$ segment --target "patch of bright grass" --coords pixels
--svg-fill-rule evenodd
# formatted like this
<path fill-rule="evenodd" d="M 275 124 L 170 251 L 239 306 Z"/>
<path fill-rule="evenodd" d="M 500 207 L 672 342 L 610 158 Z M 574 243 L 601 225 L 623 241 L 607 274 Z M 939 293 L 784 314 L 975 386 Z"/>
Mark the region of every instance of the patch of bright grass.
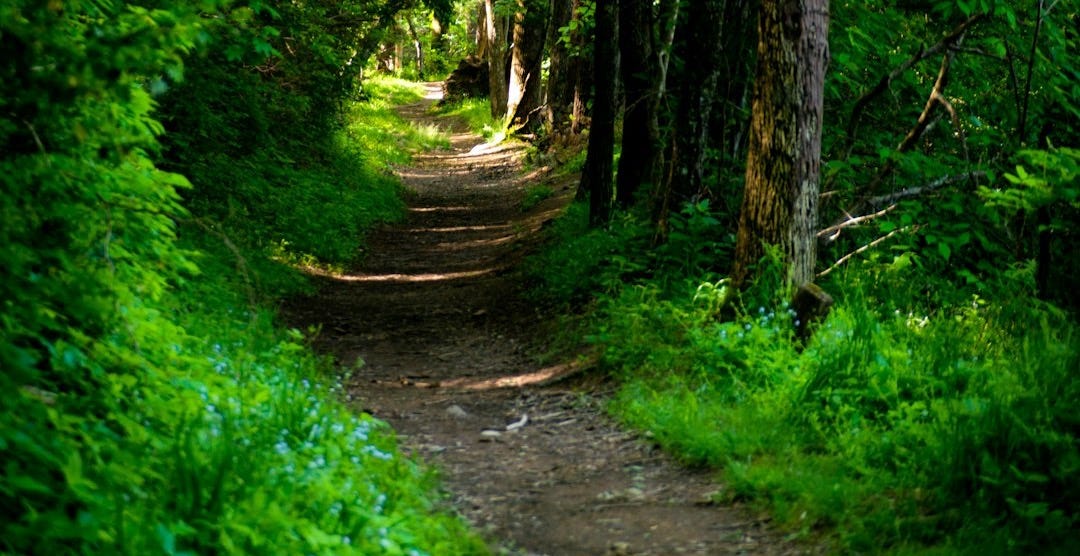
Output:
<path fill-rule="evenodd" d="M 1076 325 L 1045 312 L 979 303 L 923 313 L 886 312 L 877 304 L 849 295 L 801 353 L 793 349 L 791 318 L 780 308 L 761 307 L 730 322 L 711 322 L 693 297 L 674 302 L 626 296 L 605 307 L 606 360 L 623 371 L 626 382 L 611 409 L 629 424 L 652 431 L 658 441 L 688 462 L 723 467 L 731 496 L 763 502 L 785 526 L 804 532 L 827 527 L 848 551 L 878 551 L 881 547 L 928 546 L 979 537 L 987 530 L 1014 547 L 1049 549 L 1075 537 L 1080 471 L 1073 416 L 1080 392 L 1074 370 L 1080 367 Z M 617 338 L 634 338 L 634 348 L 615 342 Z"/>
<path fill-rule="evenodd" d="M 966 293 L 907 267 L 902 274 L 871 264 L 841 273 L 826 289 L 839 294 L 833 311 L 804 347 L 794 341 L 795 316 L 784 300 L 780 267 L 767 263 L 758 284 L 731 306 L 724 278 L 708 274 L 708 260 L 723 259 L 729 244 L 705 210 L 688 209 L 673 217 L 671 239 L 659 249 L 643 249 L 640 223 L 616 220 L 608 230 L 588 230 L 585 208 L 574 204 L 552 228 L 553 243 L 529 263 L 539 297 L 586 308 L 587 341 L 602 355 L 601 363 L 619 378 L 622 386 L 609 408 L 620 420 L 644 431 L 687 464 L 722 469 L 725 498 L 749 501 L 769 510 L 793 534 L 821 536 L 839 552 L 1068 553 L 1080 536 L 1080 423 L 1075 416 L 1080 403 L 1080 329 L 1072 318 L 1024 294 L 1016 284 L 1002 282 L 1000 292 Z"/>
<path fill-rule="evenodd" d="M 423 84 L 382 74 L 376 74 L 366 78 L 363 83 L 363 92 L 366 102 L 373 103 L 385 108 L 418 102 L 425 97 L 425 89 Z"/>
<path fill-rule="evenodd" d="M 537 185 L 531 186 L 526 190 L 525 195 L 521 203 L 521 211 L 527 211 L 536 206 L 543 201 L 554 195 L 554 191 L 549 185 Z"/>
<path fill-rule="evenodd" d="M 489 101 L 485 98 L 469 98 L 440 106 L 435 109 L 438 114 L 460 117 L 466 122 L 470 130 L 482 136 L 489 142 L 496 143 L 502 141 L 506 136 L 504 127 L 492 117 Z"/>

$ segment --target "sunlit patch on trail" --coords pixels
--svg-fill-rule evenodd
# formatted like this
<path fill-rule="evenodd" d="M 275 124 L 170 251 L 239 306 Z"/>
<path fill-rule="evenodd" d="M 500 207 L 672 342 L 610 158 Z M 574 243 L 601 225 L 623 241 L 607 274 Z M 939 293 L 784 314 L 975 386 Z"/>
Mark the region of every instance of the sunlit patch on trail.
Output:
<path fill-rule="evenodd" d="M 487 378 L 464 378 L 444 380 L 439 382 L 439 387 L 446 388 L 475 391 L 503 389 L 545 385 L 577 373 L 583 369 L 586 364 L 577 361 L 570 362 L 551 366 L 531 372 Z"/>
<path fill-rule="evenodd" d="M 425 94 L 424 98 L 428 100 L 442 100 L 443 96 L 442 82 L 428 82 L 423 84 Z"/>
<path fill-rule="evenodd" d="M 481 269 L 455 272 L 437 273 L 418 273 L 414 274 L 400 273 L 374 274 L 341 274 L 325 272 L 315 268 L 305 269 L 311 274 L 345 282 L 372 282 L 405 283 L 434 282 L 473 278 L 489 275 L 500 270 L 501 266 Z"/>
<path fill-rule="evenodd" d="M 465 206 L 434 206 L 430 207 L 412 207 L 408 208 L 408 211 L 421 213 L 438 212 L 467 212 L 477 210 L 473 207 Z"/>
<path fill-rule="evenodd" d="M 480 225 L 460 226 L 438 227 L 411 228 L 402 230 L 407 233 L 450 233 L 469 232 L 492 231 L 511 229 L 511 224 L 494 224 L 492 225 Z"/>

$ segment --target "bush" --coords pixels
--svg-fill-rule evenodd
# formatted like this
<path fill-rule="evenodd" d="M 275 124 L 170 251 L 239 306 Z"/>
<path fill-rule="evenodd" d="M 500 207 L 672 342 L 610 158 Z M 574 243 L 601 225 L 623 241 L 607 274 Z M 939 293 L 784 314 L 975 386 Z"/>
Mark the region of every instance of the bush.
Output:
<path fill-rule="evenodd" d="M 271 312 L 261 304 L 302 286 L 295 273 L 273 264 L 265 247 L 281 235 L 328 259 L 344 261 L 356 252 L 352 238 L 323 247 L 328 228 L 344 222 L 306 212 L 312 221 L 267 222 L 294 209 L 277 203 L 370 203 L 367 208 L 342 208 L 354 230 L 392 215 L 398 203 L 390 180 L 370 181 L 374 159 L 357 160 L 356 151 L 324 141 L 304 150 L 294 134 L 272 150 L 248 149 L 247 140 L 259 140 L 261 119 L 233 116 L 270 113 L 253 96 L 249 112 L 216 111 L 209 101 L 204 123 L 186 121 L 183 130 L 220 126 L 217 137 L 238 139 L 208 147 L 197 134 L 170 144 L 168 169 L 193 169 L 194 192 L 184 176 L 159 169 L 151 158 L 165 152 L 157 137 L 164 129 L 153 115 L 154 97 L 182 76 L 184 58 L 214 35 L 216 21 L 251 22 L 252 9 L 207 17 L 215 2 L 150 9 L 129 4 L 93 2 L 50 4 L 18 2 L 0 11 L 0 45 L 5 79 L 0 80 L 0 257 L 6 270 L 0 277 L 0 460 L 1 553 L 168 553 L 440 554 L 486 552 L 460 519 L 441 507 L 431 474 L 397 452 L 393 436 L 386 426 L 339 403 L 340 387 L 323 385 L 329 362 L 310 354 L 299 332 L 275 329 Z M 236 189 L 236 198 L 217 190 L 218 199 L 247 198 L 251 203 L 208 203 L 213 186 Z M 198 101 L 234 99 L 211 89 Z M 338 190 L 329 186 L 344 173 L 355 175 Z M 296 164 L 289 159 L 313 154 L 325 157 Z M 255 233 L 228 235 L 249 225 Z M 199 147 L 206 161 L 186 150 Z"/>
<path fill-rule="evenodd" d="M 1072 370 L 1080 367 L 1076 325 L 1051 310 L 1003 301 L 996 306 L 976 297 L 968 305 L 927 312 L 900 311 L 851 289 L 801 353 L 792 341 L 794 316 L 782 306 L 758 308 L 731 321 L 717 321 L 716 300 L 724 295 L 708 282 L 696 292 L 674 300 L 661 299 L 645 287 L 633 287 L 600 306 L 605 315 L 593 339 L 605 347 L 605 360 L 627 380 L 612 410 L 634 426 L 646 428 L 688 462 L 724 467 L 731 495 L 765 502 L 787 525 L 807 532 L 821 526 L 835 527 L 845 551 L 956 542 L 989 546 L 999 542 L 1018 550 L 1042 550 L 1067 544 L 1077 531 L 1078 461 L 1075 412 L 1080 386 Z"/>

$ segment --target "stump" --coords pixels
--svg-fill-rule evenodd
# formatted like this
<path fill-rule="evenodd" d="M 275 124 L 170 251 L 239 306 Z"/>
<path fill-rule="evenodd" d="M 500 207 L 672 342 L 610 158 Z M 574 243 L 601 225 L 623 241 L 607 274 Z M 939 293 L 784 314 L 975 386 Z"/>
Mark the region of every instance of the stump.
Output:
<path fill-rule="evenodd" d="M 795 312 L 796 324 L 795 329 L 798 340 L 803 344 L 808 340 L 813 330 L 813 326 L 822 321 L 828 314 L 834 299 L 820 287 L 812 283 L 806 283 L 799 287 L 792 302 L 792 308 Z"/>
<path fill-rule="evenodd" d="M 445 81 L 443 89 L 444 94 L 442 104 L 468 98 L 479 98 L 488 96 L 489 81 L 487 64 L 478 57 L 470 55 L 459 62 L 457 67 Z"/>

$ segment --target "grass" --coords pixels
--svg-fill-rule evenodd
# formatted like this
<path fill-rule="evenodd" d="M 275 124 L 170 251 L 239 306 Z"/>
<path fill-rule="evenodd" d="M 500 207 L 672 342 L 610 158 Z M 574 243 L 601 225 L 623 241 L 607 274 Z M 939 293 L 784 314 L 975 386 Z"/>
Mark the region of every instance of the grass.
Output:
<path fill-rule="evenodd" d="M 656 441 L 687 464 L 722 469 L 725 499 L 747 500 L 771 512 L 779 524 L 797 535 L 820 537 L 839 552 L 1070 553 L 1080 537 L 1080 454 L 1076 408 L 1080 406 L 1080 329 L 1071 317 L 1021 293 L 1025 288 L 1003 277 L 994 292 L 966 293 L 910 268 L 900 269 L 869 262 L 840 274 L 826 289 L 840 294 L 832 313 L 803 348 L 794 341 L 794 317 L 776 280 L 767 278 L 742 296 L 742 305 L 728 306 L 725 278 L 711 273 L 704 252 L 725 253 L 728 243 L 699 209 L 685 211 L 672 221 L 673 237 L 662 249 L 642 249 L 646 227 L 631 220 L 616 221 L 608 232 L 584 229 L 584 208 L 574 207 L 553 228 L 557 240 L 531 266 L 541 297 L 587 308 L 587 341 L 602 353 L 602 363 L 622 384 L 609 410 L 629 426 L 649 431 Z"/>
<path fill-rule="evenodd" d="M 548 185 L 541 184 L 531 186 L 526 189 L 524 197 L 521 202 L 521 210 L 524 212 L 529 210 L 536 206 L 540 203 L 554 195 L 554 190 Z"/>
<path fill-rule="evenodd" d="M 293 255 L 341 265 L 358 255 L 363 230 L 380 221 L 397 217 L 403 206 L 386 164 L 407 160 L 407 150 L 429 142 L 375 103 L 355 106 L 350 124 L 325 144 L 294 152 L 262 153 L 242 160 L 224 158 L 203 161 L 191 182 L 213 179 L 232 195 L 218 206 L 191 201 L 175 232 L 170 223 L 154 228 L 155 245 L 169 257 L 135 259 L 124 250 L 132 239 L 121 235 L 103 261 L 95 255 L 86 260 L 112 282 L 129 284 L 76 298 L 65 285 L 51 287 L 104 316 L 94 323 L 70 322 L 68 315 L 41 305 L 37 315 L 57 314 L 65 322 L 39 341 L 52 353 L 44 362 L 11 341 L 0 346 L 0 357 L 36 371 L 34 383 L 10 379 L 0 398 L 0 453 L 5 464 L 0 494 L 7 516 L 0 525 L 0 553 L 11 554 L 487 554 L 485 543 L 446 505 L 433 472 L 401 453 L 391 428 L 351 406 L 333 362 L 311 352 L 304 332 L 280 328 L 273 309 L 283 297 L 311 287 L 301 275 L 279 260 Z M 380 151 L 373 148 L 401 135 L 407 138 Z"/>
<path fill-rule="evenodd" d="M 490 143 L 498 143 L 505 139 L 506 135 L 505 127 L 498 122 L 492 117 L 489 101 L 485 98 L 469 98 L 437 107 L 435 112 L 441 115 L 454 116 L 463 119 L 471 131 L 482 136 Z"/>

